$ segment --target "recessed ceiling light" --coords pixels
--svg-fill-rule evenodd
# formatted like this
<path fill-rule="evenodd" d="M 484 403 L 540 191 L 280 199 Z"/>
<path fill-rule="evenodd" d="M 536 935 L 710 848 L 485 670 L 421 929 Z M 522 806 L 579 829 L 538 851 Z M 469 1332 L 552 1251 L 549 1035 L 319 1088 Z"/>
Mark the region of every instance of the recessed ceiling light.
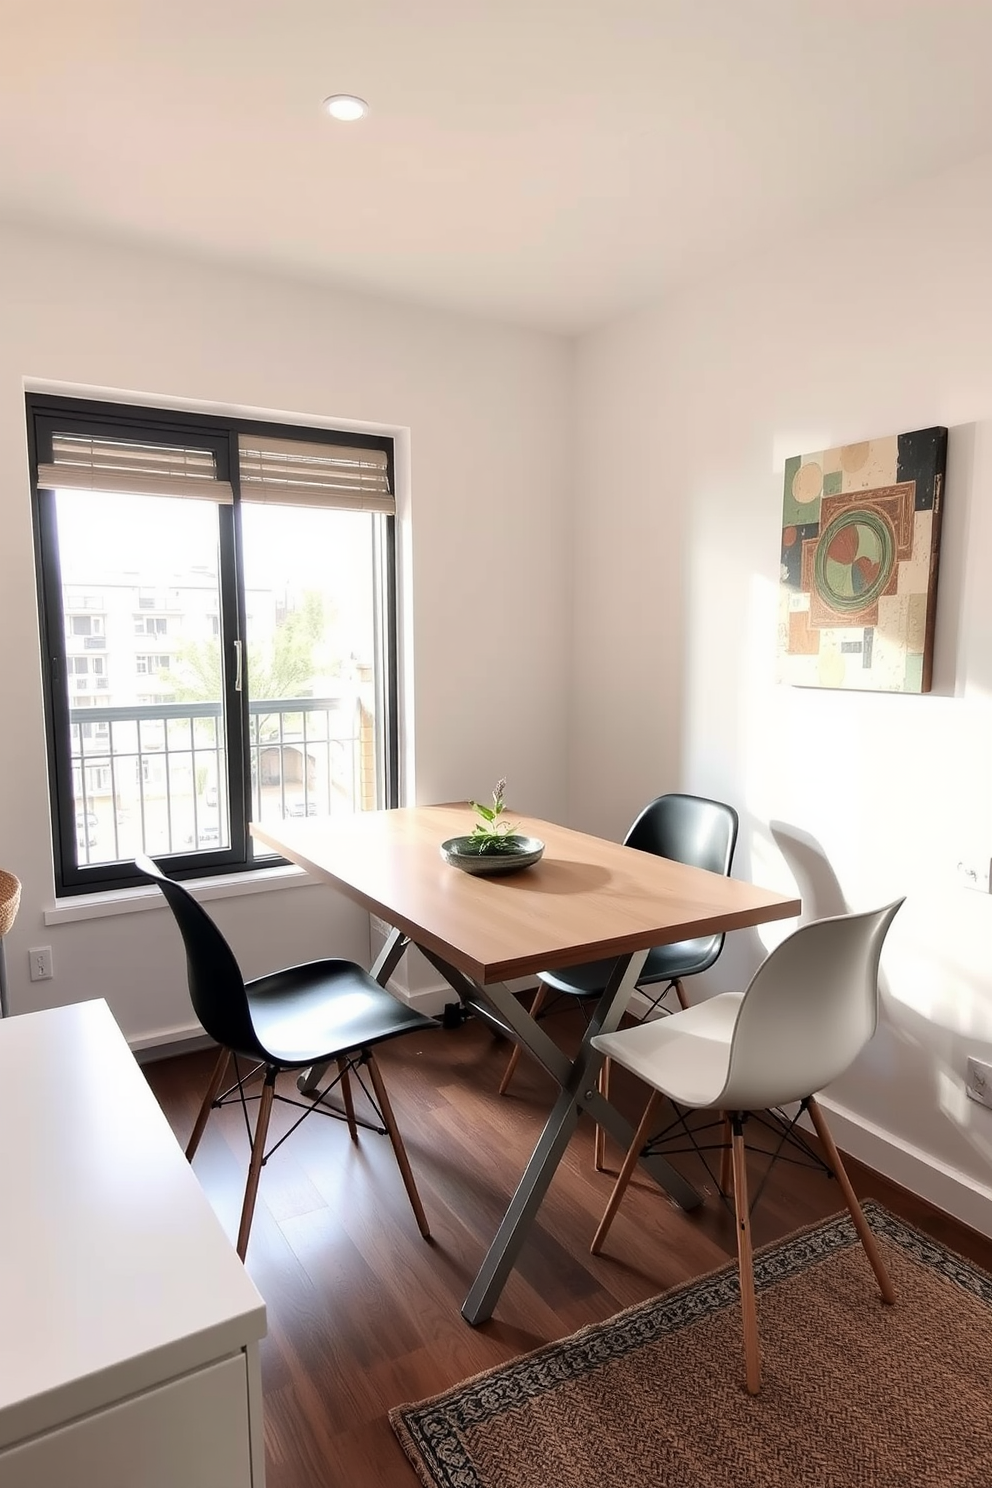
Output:
<path fill-rule="evenodd" d="M 368 104 L 362 99 L 354 95 L 342 94 L 336 94 L 330 96 L 323 101 L 323 107 L 333 118 L 345 122 L 352 122 L 362 118 L 368 113 Z"/>

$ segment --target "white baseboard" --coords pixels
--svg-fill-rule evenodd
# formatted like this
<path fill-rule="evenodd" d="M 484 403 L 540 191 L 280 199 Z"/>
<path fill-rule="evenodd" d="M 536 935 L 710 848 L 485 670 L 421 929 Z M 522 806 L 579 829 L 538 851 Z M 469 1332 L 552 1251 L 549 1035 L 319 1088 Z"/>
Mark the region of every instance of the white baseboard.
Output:
<path fill-rule="evenodd" d="M 992 1239 L 992 1187 L 980 1183 L 960 1171 L 824 1097 L 818 1102 L 828 1115 L 830 1128 L 838 1147 L 842 1151 L 978 1232 Z"/>
<path fill-rule="evenodd" d="M 456 993 L 442 978 L 412 988 L 401 979 L 395 978 L 388 983 L 390 992 L 404 1003 L 428 1016 L 440 1016 L 445 1004 L 457 1001 Z M 634 1016 L 643 1016 L 653 1004 L 641 993 L 635 992 L 628 1009 Z M 537 986 L 534 977 L 509 980 L 506 984 L 513 993 L 534 992 Z"/>
<path fill-rule="evenodd" d="M 150 1062 L 156 1059 L 193 1051 L 199 1048 L 212 1047 L 214 1042 L 197 1022 L 173 1027 L 128 1040 L 130 1049 L 139 1063 Z"/>
<path fill-rule="evenodd" d="M 437 987 L 420 987 L 412 990 L 397 983 L 391 979 L 387 989 L 401 1002 L 418 1012 L 430 1017 L 440 1017 L 446 1003 L 457 1002 L 456 993 L 446 984 L 440 982 Z"/>
<path fill-rule="evenodd" d="M 390 980 L 388 987 L 391 993 L 399 1000 L 417 1011 L 429 1016 L 440 1017 L 445 1005 L 458 1001 L 457 995 L 447 983 L 439 979 L 436 984 L 422 985 L 415 988 L 411 988 L 395 980 Z M 535 984 L 532 978 L 508 982 L 506 985 L 515 993 L 534 989 Z"/>

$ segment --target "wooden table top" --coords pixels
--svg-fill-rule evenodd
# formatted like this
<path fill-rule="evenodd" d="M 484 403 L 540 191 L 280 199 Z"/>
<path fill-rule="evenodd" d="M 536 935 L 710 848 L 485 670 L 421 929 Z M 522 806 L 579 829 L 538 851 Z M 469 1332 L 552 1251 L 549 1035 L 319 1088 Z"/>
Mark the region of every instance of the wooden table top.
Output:
<path fill-rule="evenodd" d="M 503 876 L 473 876 L 447 864 L 439 854 L 442 840 L 471 831 L 473 816 L 467 802 L 362 813 L 349 817 L 284 821 L 273 826 L 252 823 L 252 836 L 352 898 L 484 985 L 654 946 L 799 915 L 800 900 L 513 812 L 509 813 L 519 832 L 543 840 L 545 853 L 537 865 Z"/>

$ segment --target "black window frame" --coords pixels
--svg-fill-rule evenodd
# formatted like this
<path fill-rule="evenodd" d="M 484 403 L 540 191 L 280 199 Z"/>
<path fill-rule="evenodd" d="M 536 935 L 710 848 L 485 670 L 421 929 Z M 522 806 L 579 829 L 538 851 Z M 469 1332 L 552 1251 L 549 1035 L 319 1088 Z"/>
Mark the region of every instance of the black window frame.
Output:
<path fill-rule="evenodd" d="M 393 441 L 389 436 L 317 426 L 207 414 L 36 393 L 26 394 L 27 431 L 32 479 L 32 509 L 43 671 L 45 724 L 56 894 L 65 897 L 123 889 L 142 881 L 131 862 L 83 864 L 78 853 L 67 679 L 67 634 L 58 546 L 55 491 L 38 487 L 38 465 L 52 462 L 52 437 L 57 433 L 74 433 L 211 449 L 218 479 L 231 482 L 234 505 L 219 505 L 219 572 L 222 679 L 226 744 L 229 847 L 163 855 L 175 877 L 205 877 L 249 872 L 285 861 L 268 853 L 257 860 L 248 830 L 251 807 L 249 687 L 235 688 L 238 645 L 246 635 L 245 588 L 241 557 L 241 494 L 238 463 L 238 435 L 259 435 L 385 451 L 389 489 L 395 490 Z M 382 514 L 377 569 L 380 579 L 377 609 L 378 656 L 382 666 L 384 807 L 396 807 L 399 799 L 398 620 L 395 517 Z"/>

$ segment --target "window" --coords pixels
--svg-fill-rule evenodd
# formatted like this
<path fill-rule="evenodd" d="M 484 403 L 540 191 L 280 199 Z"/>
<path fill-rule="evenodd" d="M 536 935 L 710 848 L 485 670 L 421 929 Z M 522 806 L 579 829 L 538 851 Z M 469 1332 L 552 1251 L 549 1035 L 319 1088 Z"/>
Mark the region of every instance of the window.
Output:
<path fill-rule="evenodd" d="M 395 576 L 391 441 L 381 437 L 270 425 L 31 395 L 27 404 L 36 478 L 36 528 L 57 889 L 65 894 L 126 885 L 138 850 L 166 859 L 175 873 L 228 873 L 274 860 L 248 836 L 249 821 L 354 812 L 396 804 Z M 100 597 L 100 616 L 71 612 Z M 98 638 L 101 655 L 79 654 Z M 78 832 L 80 813 L 93 830 Z"/>
<path fill-rule="evenodd" d="M 167 654 L 138 654 L 135 659 L 136 671 L 140 674 L 155 673 L 170 669 L 171 656 Z"/>
<path fill-rule="evenodd" d="M 90 615 L 73 615 L 68 618 L 68 632 L 70 636 L 91 638 L 103 635 L 103 617 Z"/>

